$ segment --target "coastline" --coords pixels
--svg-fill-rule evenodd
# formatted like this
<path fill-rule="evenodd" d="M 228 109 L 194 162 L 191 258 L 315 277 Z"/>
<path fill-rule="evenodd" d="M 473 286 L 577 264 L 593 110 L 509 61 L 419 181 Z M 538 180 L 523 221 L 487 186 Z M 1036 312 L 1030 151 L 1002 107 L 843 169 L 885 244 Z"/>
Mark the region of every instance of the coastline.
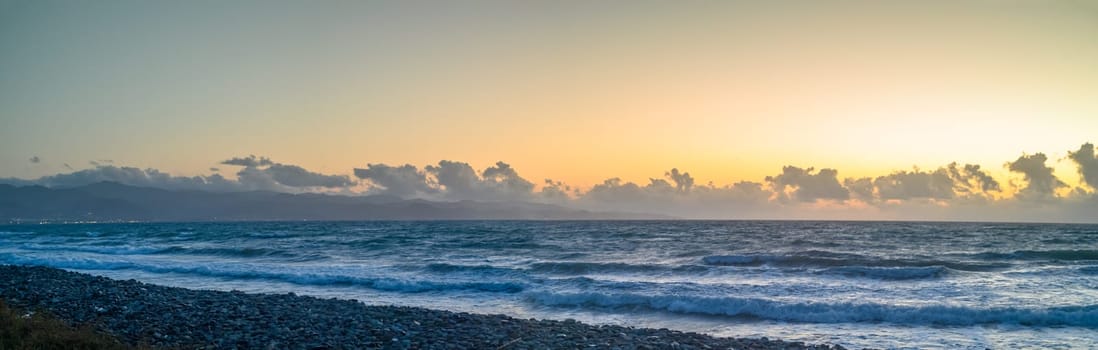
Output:
<path fill-rule="evenodd" d="M 574 349 L 844 349 L 836 345 L 816 345 L 770 339 L 719 338 L 697 333 L 669 330 L 586 324 L 574 321 L 518 319 L 502 315 L 471 314 L 411 307 L 369 305 L 355 300 L 327 299 L 291 294 L 256 294 L 179 288 L 154 285 L 132 280 L 117 280 L 47 267 L 0 265 L 0 298 L 9 304 L 33 310 L 44 309 L 74 325 L 89 324 L 130 344 L 144 343 L 156 347 L 226 349 Z"/>

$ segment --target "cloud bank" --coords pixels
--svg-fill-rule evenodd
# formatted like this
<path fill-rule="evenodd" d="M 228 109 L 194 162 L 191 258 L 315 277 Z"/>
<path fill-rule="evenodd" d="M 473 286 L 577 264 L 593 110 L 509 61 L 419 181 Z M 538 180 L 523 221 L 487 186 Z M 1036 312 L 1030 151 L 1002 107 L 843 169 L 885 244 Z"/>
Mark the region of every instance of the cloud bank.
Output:
<path fill-rule="evenodd" d="M 252 154 L 247 157 L 235 157 L 221 162 L 222 165 L 243 166 L 241 170 L 237 172 L 237 185 L 246 190 L 255 190 L 289 192 L 300 192 L 312 189 L 342 189 L 354 186 L 358 183 L 345 175 L 328 175 L 310 171 L 299 166 L 274 162 L 265 157 L 257 157 Z"/>
<path fill-rule="evenodd" d="M 1077 150 L 1068 153 L 1068 158 L 1075 162 L 1078 166 L 1078 171 L 1082 178 L 1085 185 L 1092 190 L 1098 190 L 1098 156 L 1095 155 L 1095 149 L 1093 144 L 1089 143 L 1085 143 Z"/>
<path fill-rule="evenodd" d="M 134 186 L 159 188 L 173 190 L 198 190 L 220 192 L 255 191 L 269 191 L 295 193 L 345 189 L 355 186 L 357 182 L 344 175 L 327 175 L 309 171 L 299 166 L 277 163 L 263 157 L 248 156 L 232 158 L 219 163 L 226 165 L 243 166 L 236 174 L 238 179 L 228 179 L 219 174 L 192 176 L 175 176 L 155 169 L 113 165 L 111 160 L 90 161 L 91 168 L 65 173 L 47 176 L 32 180 L 16 179 L 12 178 L 0 179 L 0 183 L 19 185 L 36 185 L 61 188 L 81 186 L 101 182 L 114 182 Z"/>
<path fill-rule="evenodd" d="M 129 185 L 180 190 L 235 191 L 319 192 L 358 195 L 379 195 L 447 201 L 489 201 L 550 203 L 585 210 L 662 214 L 685 218 L 800 219 L 892 219 L 998 221 L 1098 221 L 1098 159 L 1092 143 L 1085 143 L 1062 158 L 1073 162 L 1082 181 L 1073 189 L 1056 174 L 1045 153 L 1024 154 L 1002 166 L 1020 179 L 1003 182 L 979 165 L 953 162 L 930 170 L 915 168 L 872 177 L 844 178 L 838 169 L 788 165 L 759 182 L 741 181 L 727 185 L 699 184 L 691 173 L 674 167 L 640 184 L 613 177 L 584 190 L 550 178 L 536 183 L 527 179 L 508 163 L 498 162 L 480 170 L 462 161 L 445 160 L 421 167 L 412 164 L 392 165 L 379 163 L 353 169 L 352 175 L 326 174 L 252 155 L 228 158 L 216 165 L 239 167 L 234 180 L 215 173 L 221 168 L 209 168 L 215 174 L 189 177 L 175 176 L 153 169 L 117 166 L 105 161 L 94 162 L 91 168 L 29 180 L 0 178 L 0 183 L 69 187 L 109 180 Z"/>

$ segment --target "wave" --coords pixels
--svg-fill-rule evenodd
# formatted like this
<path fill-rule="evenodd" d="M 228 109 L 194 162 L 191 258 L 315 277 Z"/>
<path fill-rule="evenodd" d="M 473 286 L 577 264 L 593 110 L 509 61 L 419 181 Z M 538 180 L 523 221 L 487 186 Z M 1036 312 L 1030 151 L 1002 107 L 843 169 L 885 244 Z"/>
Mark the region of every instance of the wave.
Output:
<path fill-rule="evenodd" d="M 560 306 L 634 310 L 638 308 L 684 314 L 755 318 L 791 322 L 818 323 L 850 323 L 883 322 L 899 324 L 965 326 L 985 324 L 1015 324 L 1027 326 L 1071 326 L 1089 328 L 1098 328 L 1098 305 L 1056 307 L 1044 309 L 1004 308 L 980 308 L 940 305 L 890 305 L 871 303 L 855 303 L 799 302 L 779 301 L 759 298 L 707 297 L 668 295 L 578 293 L 569 294 L 560 293 L 537 292 L 528 294 L 529 300 L 540 305 L 556 307 Z"/>
<path fill-rule="evenodd" d="M 196 255 L 252 258 L 261 257 L 284 258 L 293 261 L 308 261 L 324 259 L 328 257 L 320 254 L 299 254 L 279 249 L 263 248 L 200 248 L 176 246 L 161 247 L 149 246 L 132 246 L 128 245 L 110 246 L 65 246 L 57 245 L 25 244 L 18 247 L 23 250 L 75 252 L 90 253 L 106 255 Z"/>
<path fill-rule="evenodd" d="M 843 266 L 823 270 L 819 273 L 841 275 L 851 277 L 861 277 L 886 280 L 906 280 L 936 278 L 943 276 L 949 273 L 950 269 L 944 266 L 904 267 L 878 267 L 856 266 Z"/>
<path fill-rule="evenodd" d="M 590 262 L 564 261 L 562 262 L 540 262 L 531 264 L 525 267 L 518 267 L 512 268 L 487 265 L 464 265 L 444 263 L 434 263 L 426 265 L 422 270 L 435 273 L 470 273 L 496 275 L 504 275 L 530 272 L 549 275 L 573 276 L 595 274 L 610 274 L 625 273 L 629 274 L 660 273 L 668 272 L 673 273 L 702 273 L 710 271 L 710 267 L 698 265 L 674 265 L 636 264 L 613 262 L 608 263 Z"/>
<path fill-rule="evenodd" d="M 136 246 L 123 245 L 117 246 L 65 246 L 53 245 L 31 244 L 25 244 L 18 247 L 23 250 L 44 251 L 54 251 L 77 252 L 91 253 L 109 255 L 141 255 L 158 254 L 164 252 L 166 248 L 158 247 Z"/>
<path fill-rule="evenodd" d="M 529 270 L 536 272 L 549 274 L 568 275 L 579 275 L 601 273 L 639 273 L 662 272 L 691 273 L 700 273 L 709 271 L 709 267 L 696 265 L 677 265 L 637 264 L 614 262 L 606 263 L 565 261 L 563 262 L 543 262 L 530 265 Z"/>
<path fill-rule="evenodd" d="M 280 258 L 299 262 L 325 259 L 327 256 L 320 254 L 299 254 L 280 249 L 266 248 L 192 248 L 186 247 L 175 246 L 164 249 L 161 253 L 166 254 L 195 255 L 218 256 L 239 257 L 252 258 L 261 257 Z"/>
<path fill-rule="evenodd" d="M 1081 274 L 1090 275 L 1098 275 L 1098 266 L 1085 266 L 1078 269 L 1078 270 Z"/>
<path fill-rule="evenodd" d="M 529 272 L 546 275 L 571 276 L 606 274 L 650 274 L 697 275 L 712 272 L 712 267 L 701 265 L 669 265 L 585 262 L 542 262 L 532 264 L 525 268 L 511 268 L 486 265 L 459 265 L 444 263 L 435 263 L 426 265 L 422 269 L 427 272 L 434 273 L 457 274 L 465 273 L 483 276 L 506 276 Z M 887 266 L 839 266 L 822 269 L 812 272 L 823 275 L 835 275 L 886 280 L 906 280 L 935 278 L 947 275 L 953 270 L 945 266 L 934 265 L 930 266 L 899 267 Z M 802 268 L 796 272 L 803 272 Z"/>
<path fill-rule="evenodd" d="M 375 290 L 408 293 L 417 293 L 439 291 L 469 290 L 487 292 L 516 293 L 524 290 L 524 285 L 516 282 L 496 282 L 466 281 L 448 282 L 418 279 L 405 279 L 390 277 L 356 276 L 334 273 L 321 273 L 306 271 L 286 272 L 286 266 L 273 266 L 283 272 L 265 270 L 258 266 L 237 264 L 231 265 L 161 265 L 128 261 L 107 261 L 83 258 L 33 258 L 9 254 L 0 254 L 0 261 L 10 264 L 47 266 L 57 268 L 84 270 L 136 270 L 155 273 L 172 273 L 247 280 L 268 280 L 303 285 L 326 286 L 350 286 L 363 287 Z"/>
<path fill-rule="evenodd" d="M 890 259 L 876 258 L 853 254 L 845 254 L 826 252 L 803 252 L 784 255 L 721 255 L 707 256 L 702 259 L 703 264 L 714 266 L 757 266 L 766 265 L 784 267 L 819 267 L 824 268 L 850 266 L 859 266 L 879 268 L 884 267 L 944 267 L 955 270 L 966 271 L 993 271 L 1007 268 L 1012 265 L 1005 263 L 984 263 L 936 260 Z"/>
<path fill-rule="evenodd" d="M 1046 259 L 1051 260 L 1076 261 L 1089 260 L 1098 260 L 1098 250 L 1049 250 L 1045 251 L 1021 250 L 1013 253 L 1012 256 L 1028 259 L 1042 260 Z"/>
<path fill-rule="evenodd" d="M 494 275 L 509 275 L 517 272 L 513 269 L 488 265 L 463 265 L 443 263 L 433 263 L 425 266 L 423 270 L 434 273 L 472 273 L 479 276 Z"/>
<path fill-rule="evenodd" d="M 995 252 L 987 252 L 970 255 L 974 258 L 988 260 L 1048 260 L 1073 261 L 1098 260 L 1098 250 L 1020 250 L 1009 253 Z"/>

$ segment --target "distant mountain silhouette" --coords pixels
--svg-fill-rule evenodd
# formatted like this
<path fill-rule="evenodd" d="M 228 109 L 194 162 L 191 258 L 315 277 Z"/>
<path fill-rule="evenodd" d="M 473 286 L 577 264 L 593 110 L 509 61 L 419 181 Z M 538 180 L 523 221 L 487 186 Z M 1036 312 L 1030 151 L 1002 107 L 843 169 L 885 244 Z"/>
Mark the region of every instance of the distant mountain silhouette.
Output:
<path fill-rule="evenodd" d="M 604 219 L 664 219 L 664 216 L 641 214 L 597 212 L 572 209 L 556 205 L 522 202 L 480 202 L 474 201 L 440 202 L 415 199 L 406 200 L 391 196 L 346 196 L 315 194 L 291 194 L 271 192 L 225 192 L 181 191 L 129 186 L 113 182 L 102 182 L 71 188 L 50 188 L 39 186 L 16 186 L 0 184 L 0 220 L 12 222 L 36 221 L 200 221 L 341 220 L 435 220 L 458 219 L 530 219 L 563 220 Z"/>

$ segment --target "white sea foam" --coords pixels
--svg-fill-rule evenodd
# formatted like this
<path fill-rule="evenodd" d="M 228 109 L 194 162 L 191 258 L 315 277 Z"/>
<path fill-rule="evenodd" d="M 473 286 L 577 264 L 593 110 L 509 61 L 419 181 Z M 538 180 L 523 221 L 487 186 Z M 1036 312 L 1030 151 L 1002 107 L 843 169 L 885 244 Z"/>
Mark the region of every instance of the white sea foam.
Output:
<path fill-rule="evenodd" d="M 67 257 L 53 257 L 49 258 L 31 257 L 14 254 L 0 254 L 0 261 L 10 264 L 21 265 L 36 265 L 79 270 L 136 270 L 155 273 L 174 273 L 238 279 L 256 279 L 271 280 L 304 285 L 350 285 L 385 291 L 414 293 L 434 291 L 463 290 L 474 290 L 486 292 L 499 292 L 512 293 L 521 291 L 523 287 L 522 283 L 499 281 L 445 281 L 387 276 L 348 275 L 311 267 L 305 268 L 294 268 L 282 266 L 269 266 L 242 264 L 228 264 L 214 263 L 194 264 L 141 262 L 122 260 L 103 260 L 91 258 Z"/>
<path fill-rule="evenodd" d="M 160 247 L 123 245 L 115 246 L 88 246 L 56 245 L 34 244 L 25 244 L 18 247 L 24 250 L 47 251 L 87 252 L 92 253 L 112 255 L 126 255 L 153 254 L 165 252 L 166 248 Z"/>
<path fill-rule="evenodd" d="M 918 305 L 891 305 L 876 303 L 839 303 L 772 300 L 763 298 L 717 297 L 707 297 L 672 295 L 650 295 L 626 293 L 617 294 L 532 292 L 527 295 L 533 302 L 548 306 L 593 307 L 613 309 L 621 308 L 630 309 L 640 307 L 658 311 L 693 314 L 758 318 L 782 321 L 828 323 L 886 322 L 899 324 L 967 326 L 981 324 L 1013 324 L 1033 326 L 1071 326 L 1091 328 L 1098 328 L 1098 305 L 1039 309 L 1015 308 L 979 308 L 936 304 Z"/>

